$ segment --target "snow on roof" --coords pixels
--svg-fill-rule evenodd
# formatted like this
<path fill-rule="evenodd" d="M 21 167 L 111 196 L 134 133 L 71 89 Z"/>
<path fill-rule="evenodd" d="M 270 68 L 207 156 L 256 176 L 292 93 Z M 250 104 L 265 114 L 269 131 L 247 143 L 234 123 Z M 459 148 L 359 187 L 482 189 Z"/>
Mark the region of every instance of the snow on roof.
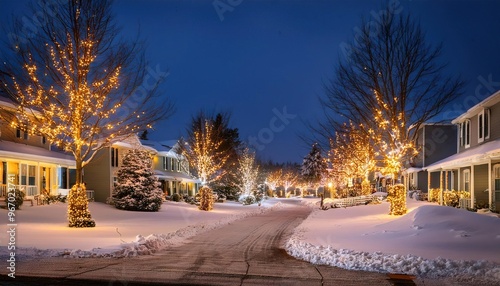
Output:
<path fill-rule="evenodd" d="M 422 171 L 422 168 L 410 167 L 412 168 L 409 168 L 405 170 L 403 170 L 403 174 L 407 174 L 414 173 Z"/>
<path fill-rule="evenodd" d="M 72 155 L 59 151 L 53 151 L 45 149 L 40 147 L 32 146 L 24 144 L 7 141 L 0 140 L 0 156 L 5 158 L 9 158 L 21 160 L 26 160 L 37 161 L 56 164 L 71 166 L 75 166 L 75 161 Z"/>
<path fill-rule="evenodd" d="M 140 140 L 141 144 L 144 146 L 149 146 L 150 148 L 154 148 L 160 155 L 169 156 L 174 156 L 176 157 L 181 156 L 175 152 L 175 148 L 178 144 L 178 140 L 155 141 L 149 140 Z"/>
<path fill-rule="evenodd" d="M 451 168 L 460 166 L 467 163 L 468 164 L 483 161 L 490 158 L 496 158 L 500 157 L 500 139 L 498 139 L 469 149 L 460 153 L 455 154 L 437 162 L 430 165 L 423 169 L 431 171 L 435 170 Z"/>
<path fill-rule="evenodd" d="M 490 96 L 477 104 L 469 109 L 468 111 L 462 114 L 452 121 L 453 124 L 456 124 L 475 115 L 475 114 L 480 112 L 483 108 L 487 108 L 492 106 L 500 102 L 500 90 L 497 91 Z"/>
<path fill-rule="evenodd" d="M 156 176 L 160 179 L 174 180 L 184 182 L 200 183 L 202 182 L 198 179 L 194 178 L 193 177 L 183 173 L 175 172 L 163 171 L 155 170 L 155 176 Z"/>

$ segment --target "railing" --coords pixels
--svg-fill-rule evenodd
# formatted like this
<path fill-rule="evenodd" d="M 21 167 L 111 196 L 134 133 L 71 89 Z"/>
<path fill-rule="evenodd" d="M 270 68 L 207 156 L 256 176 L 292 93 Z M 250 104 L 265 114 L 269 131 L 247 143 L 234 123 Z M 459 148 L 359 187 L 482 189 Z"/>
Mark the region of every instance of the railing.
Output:
<path fill-rule="evenodd" d="M 469 198 L 460 198 L 459 201 L 459 208 L 464 209 L 472 209 L 472 200 Z"/>
<path fill-rule="evenodd" d="M 365 196 L 351 197 L 339 199 L 334 199 L 332 204 L 336 207 L 349 207 L 359 205 L 363 205 L 373 200 L 373 196 L 369 195 L 371 196 Z"/>
<path fill-rule="evenodd" d="M 94 199 L 94 190 L 88 190 L 87 188 L 86 192 L 87 198 L 89 201 L 93 201 Z M 58 189 L 57 192 L 58 194 L 67 196 L 69 193 L 70 189 Z"/>
<path fill-rule="evenodd" d="M 26 196 L 34 196 L 39 194 L 38 192 L 38 188 L 37 186 L 25 185 L 9 185 L 24 192 Z M 6 197 L 8 189 L 7 184 L 0 184 L 0 197 Z"/>

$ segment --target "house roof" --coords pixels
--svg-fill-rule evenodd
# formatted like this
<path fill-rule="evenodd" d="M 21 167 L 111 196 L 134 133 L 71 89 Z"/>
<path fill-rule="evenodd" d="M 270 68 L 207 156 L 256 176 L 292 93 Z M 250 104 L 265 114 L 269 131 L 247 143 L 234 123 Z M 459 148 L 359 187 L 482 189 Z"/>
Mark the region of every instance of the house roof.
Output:
<path fill-rule="evenodd" d="M 175 147 L 178 143 L 178 140 L 157 141 L 147 140 L 140 140 L 143 146 L 147 146 L 154 149 L 158 152 L 158 154 L 166 156 L 174 156 L 176 157 L 181 156 L 175 152 Z"/>
<path fill-rule="evenodd" d="M 43 148 L 4 140 L 0 140 L 0 157 L 21 160 L 26 160 L 43 162 L 68 166 L 75 166 L 76 164 L 74 159 L 72 155 L 65 153 L 61 151 L 54 151 L 48 150 Z"/>
<path fill-rule="evenodd" d="M 490 107 L 500 102 L 500 90 L 497 91 L 490 96 L 472 107 L 466 112 L 462 114 L 453 120 L 452 121 L 453 124 L 456 124 L 462 122 L 462 121 L 471 117 L 480 112 L 482 109 Z"/>
<path fill-rule="evenodd" d="M 471 148 L 464 151 L 456 154 L 434 163 L 422 169 L 430 171 L 442 169 L 448 169 L 460 167 L 466 165 L 483 162 L 489 159 L 495 159 L 500 158 L 500 139 L 496 139 L 498 140 L 488 142 Z"/>
<path fill-rule="evenodd" d="M 186 174 L 177 172 L 163 171 L 155 170 L 155 174 L 159 179 L 163 179 L 179 181 L 184 182 L 201 183 L 201 181 Z"/>

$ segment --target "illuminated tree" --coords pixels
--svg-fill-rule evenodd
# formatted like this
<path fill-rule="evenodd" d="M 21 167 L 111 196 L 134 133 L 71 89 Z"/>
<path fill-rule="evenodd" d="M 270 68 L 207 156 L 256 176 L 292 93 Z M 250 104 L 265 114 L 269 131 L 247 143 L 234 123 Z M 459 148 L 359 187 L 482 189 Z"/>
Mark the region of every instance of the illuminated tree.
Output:
<path fill-rule="evenodd" d="M 382 155 L 387 152 L 400 153 L 391 155 L 388 164 L 393 165 L 393 160 L 403 160 L 414 153 L 412 148 L 407 148 L 415 139 L 417 130 L 421 124 L 441 114 L 448 104 L 459 97 L 464 83 L 458 78 L 444 76 L 445 65 L 440 61 L 441 47 L 433 47 L 425 42 L 424 33 L 418 24 L 408 15 L 389 5 L 379 19 L 368 19 L 362 22 L 354 40 L 349 46 L 348 53 L 338 63 L 334 77 L 325 88 L 325 95 L 321 100 L 327 119 L 315 129 L 326 138 L 335 138 L 335 133 L 342 130 L 344 123 L 351 122 L 358 126 L 362 125 L 376 136 L 378 142 L 387 140 L 387 150 L 380 146 L 373 146 Z M 399 171 L 396 165 L 390 168 L 395 175 Z M 377 115 L 382 120 L 376 120 Z"/>
<path fill-rule="evenodd" d="M 326 162 L 321 155 L 321 151 L 318 144 L 314 143 L 311 150 L 308 155 L 304 157 L 303 162 L 301 166 L 300 174 L 302 178 L 307 187 L 311 187 L 317 191 L 321 181 L 326 171 L 327 166 Z M 301 190 L 305 188 L 302 186 Z"/>
<path fill-rule="evenodd" d="M 371 193 L 369 180 L 368 180 L 370 172 L 374 170 L 376 166 L 375 153 L 375 141 L 371 130 L 366 130 L 365 125 L 360 125 L 356 126 L 353 122 L 349 122 L 349 124 L 344 124 L 341 132 L 337 133 L 334 153 L 344 161 L 340 164 L 346 165 L 346 174 L 355 178 L 361 178 L 362 180 L 361 186 L 363 195 L 367 195 Z"/>
<path fill-rule="evenodd" d="M 268 175 L 266 179 L 266 182 L 270 189 L 274 191 L 280 186 L 283 184 L 282 175 L 283 177 L 283 172 L 281 168 L 274 171 L 271 171 Z"/>
<path fill-rule="evenodd" d="M 68 215 L 70 227 L 86 227 L 95 225 L 88 210 L 85 187 L 82 183 L 82 168 L 92 160 L 97 151 L 110 146 L 118 138 L 122 139 L 145 128 L 150 128 L 153 123 L 168 116 L 173 109 L 169 103 L 159 103 L 154 101 L 158 85 L 166 74 L 147 69 L 142 48 L 137 42 L 128 43 L 118 39 L 118 31 L 112 20 L 112 8 L 110 3 L 104 0 L 86 1 L 71 0 L 67 1 L 60 0 L 50 7 L 41 1 L 34 5 L 32 13 L 43 17 L 47 22 L 26 39 L 22 31 L 22 23 L 21 18 L 14 23 L 10 37 L 10 44 L 1 58 L 0 85 L 4 92 L 9 95 L 18 106 L 17 115 L 11 122 L 11 127 L 23 129 L 31 134 L 41 135 L 65 151 L 73 154 L 76 164 L 76 183 L 70 191 L 68 199 Z"/>
<path fill-rule="evenodd" d="M 238 186 L 241 191 L 243 195 L 250 195 L 252 191 L 256 189 L 257 185 L 257 180 L 259 173 L 259 168 L 255 162 L 255 154 L 251 152 L 248 148 L 245 148 L 240 156 L 239 161 L 238 172 L 237 172 L 240 182 Z"/>
<path fill-rule="evenodd" d="M 191 126 L 188 130 L 188 137 L 186 141 L 182 140 L 178 151 L 185 156 L 196 171 L 203 184 L 210 184 L 219 180 L 227 174 L 229 169 L 226 164 L 233 154 L 236 147 L 232 145 L 233 135 L 227 128 L 227 124 L 223 123 L 218 120 L 219 116 L 212 118 L 207 116 L 201 111 L 197 116 L 192 118 Z M 236 166 L 231 167 L 236 168 Z"/>
<path fill-rule="evenodd" d="M 296 171 L 289 168 L 287 169 L 285 169 L 282 174 L 282 183 L 285 190 L 285 192 L 287 192 L 289 188 L 295 185 L 298 181 L 299 177 L 297 172 Z"/>

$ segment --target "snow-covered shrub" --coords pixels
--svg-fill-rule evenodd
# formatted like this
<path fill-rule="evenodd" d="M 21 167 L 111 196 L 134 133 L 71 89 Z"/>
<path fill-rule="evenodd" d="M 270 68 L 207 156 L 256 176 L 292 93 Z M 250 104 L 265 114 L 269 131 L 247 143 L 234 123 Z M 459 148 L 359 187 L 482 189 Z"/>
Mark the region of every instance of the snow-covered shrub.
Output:
<path fill-rule="evenodd" d="M 135 211 L 157 211 L 161 208 L 163 194 L 160 188 L 160 184 L 155 176 L 152 167 L 152 159 L 149 153 L 143 150 L 130 150 L 123 158 L 122 167 L 118 170 L 117 179 L 115 186 L 113 197 L 115 207 L 119 209 Z"/>
<path fill-rule="evenodd" d="M 199 191 L 200 198 L 200 202 L 199 209 L 202 210 L 209 211 L 213 209 L 214 200 L 213 193 L 212 189 L 206 186 L 203 186 Z"/>
<path fill-rule="evenodd" d="M 238 201 L 244 205 L 249 205 L 253 204 L 257 202 L 256 197 L 253 195 L 241 195 Z"/>
<path fill-rule="evenodd" d="M 20 209 L 20 208 L 24 201 L 25 195 L 26 194 L 22 191 L 16 188 L 17 189 L 9 190 L 9 193 L 14 193 L 13 197 L 15 201 L 11 201 L 12 195 L 9 195 L 7 199 L 8 202 L 13 203 L 16 210 Z"/>
<path fill-rule="evenodd" d="M 51 204 L 60 202 L 65 203 L 67 199 L 67 196 L 59 194 L 57 195 L 45 195 L 42 200 L 43 204 Z"/>
<path fill-rule="evenodd" d="M 69 192 L 67 199 L 68 201 L 68 213 L 69 227 L 95 227 L 95 221 L 91 217 L 91 215 L 88 209 L 88 201 L 86 192 L 86 188 L 84 184 L 75 184 Z"/>
<path fill-rule="evenodd" d="M 171 196 L 172 200 L 172 201 L 177 202 L 179 202 L 181 199 L 180 195 L 177 193 L 175 193 Z"/>
<path fill-rule="evenodd" d="M 390 186 L 387 188 L 388 192 L 387 200 L 390 202 L 390 214 L 393 215 L 402 215 L 406 213 L 407 212 L 406 203 L 406 192 L 405 188 L 403 184 L 398 184 L 396 185 Z"/>

